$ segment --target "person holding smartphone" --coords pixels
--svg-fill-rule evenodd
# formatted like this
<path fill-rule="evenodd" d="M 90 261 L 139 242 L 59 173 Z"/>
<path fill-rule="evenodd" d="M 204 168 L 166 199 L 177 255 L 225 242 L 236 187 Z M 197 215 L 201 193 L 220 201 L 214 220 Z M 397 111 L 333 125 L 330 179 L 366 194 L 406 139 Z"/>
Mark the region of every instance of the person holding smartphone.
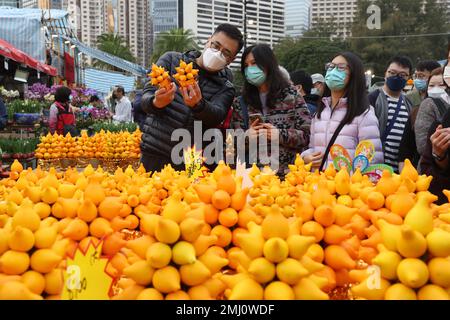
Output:
<path fill-rule="evenodd" d="M 450 188 L 450 163 L 449 159 L 450 137 L 450 108 L 443 116 L 441 121 L 435 121 L 430 128 L 425 150 L 422 156 L 420 163 L 423 174 L 433 176 L 429 191 L 438 196 L 439 197 L 438 204 L 442 204 L 448 201 L 442 191 Z"/>
<path fill-rule="evenodd" d="M 311 117 L 305 102 L 294 86 L 290 84 L 280 70 L 278 62 L 270 46 L 263 44 L 248 47 L 244 52 L 241 61 L 241 72 L 245 79 L 242 95 L 234 100 L 233 109 L 232 128 L 249 130 L 248 135 L 251 140 L 267 134 L 267 142 L 278 138 L 279 148 L 279 167 L 278 174 L 283 177 L 286 172 L 289 164 L 294 162 L 296 154 L 302 152 L 307 146 L 309 142 Z"/>

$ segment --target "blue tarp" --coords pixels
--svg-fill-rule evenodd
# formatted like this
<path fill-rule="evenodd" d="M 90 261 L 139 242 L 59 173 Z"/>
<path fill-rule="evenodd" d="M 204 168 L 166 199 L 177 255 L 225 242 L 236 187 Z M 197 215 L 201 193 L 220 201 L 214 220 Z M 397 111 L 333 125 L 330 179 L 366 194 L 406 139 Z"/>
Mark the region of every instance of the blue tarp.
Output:
<path fill-rule="evenodd" d="M 7 7 L 0 7 L 0 37 L 34 58 L 44 63 L 46 59 L 45 44 L 45 36 L 42 21 L 50 18 L 53 19 L 66 19 L 68 15 L 67 11 L 59 10 L 20 9 Z"/>
<path fill-rule="evenodd" d="M 114 86 L 119 85 L 123 86 L 126 92 L 129 92 L 133 90 L 135 86 L 135 76 L 127 76 L 121 73 L 101 70 L 90 68 L 84 69 L 84 80 L 86 87 L 94 89 L 104 95 L 106 95 L 111 91 Z"/>
<path fill-rule="evenodd" d="M 137 76 L 146 76 L 147 74 L 146 69 L 139 65 L 117 57 L 102 51 L 87 46 L 81 42 L 75 39 L 64 36 L 62 36 L 63 39 L 69 41 L 76 46 L 79 51 L 91 57 L 102 61 L 123 70 L 131 73 Z"/>

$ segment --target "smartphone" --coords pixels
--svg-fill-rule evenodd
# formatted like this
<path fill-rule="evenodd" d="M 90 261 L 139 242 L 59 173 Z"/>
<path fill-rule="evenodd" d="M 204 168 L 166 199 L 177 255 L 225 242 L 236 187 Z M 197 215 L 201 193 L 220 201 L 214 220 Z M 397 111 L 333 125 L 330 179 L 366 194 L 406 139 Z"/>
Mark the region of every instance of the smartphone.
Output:
<path fill-rule="evenodd" d="M 258 113 L 253 113 L 255 114 L 250 114 L 249 116 L 249 120 L 250 124 L 254 123 L 258 118 L 259 122 L 259 123 L 263 123 L 264 122 L 263 119 L 262 115 Z"/>

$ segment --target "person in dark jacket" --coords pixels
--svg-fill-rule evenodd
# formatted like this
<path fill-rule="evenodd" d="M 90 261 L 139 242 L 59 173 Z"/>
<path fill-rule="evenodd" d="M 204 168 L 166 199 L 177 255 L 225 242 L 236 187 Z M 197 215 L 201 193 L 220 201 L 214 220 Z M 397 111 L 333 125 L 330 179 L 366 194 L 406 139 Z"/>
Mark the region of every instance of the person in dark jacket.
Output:
<path fill-rule="evenodd" d="M 441 66 L 437 61 L 431 60 L 424 60 L 426 61 L 421 61 L 417 64 L 415 72 L 413 77 L 414 79 L 414 89 L 407 93 L 406 96 L 412 104 L 413 108 L 419 107 L 423 100 L 427 98 L 428 83 L 432 72 L 436 69 L 440 68 Z"/>
<path fill-rule="evenodd" d="M 183 169 L 182 165 L 176 162 L 182 155 L 172 152 L 174 147 L 178 145 L 181 141 L 172 141 L 172 135 L 177 128 L 187 130 L 194 138 L 194 121 L 200 121 L 203 131 L 220 125 L 226 118 L 235 96 L 235 89 L 232 83 L 232 72 L 226 67 L 233 62 L 236 56 L 243 46 L 243 37 L 238 28 L 229 24 L 223 24 L 218 26 L 214 33 L 209 39 L 205 46 L 203 52 L 189 51 L 185 53 L 167 52 L 157 61 L 157 65 L 163 67 L 173 76 L 182 59 L 187 63 L 193 62 L 194 68 L 199 69 L 198 80 L 196 84 L 187 88 L 178 88 L 176 84 L 172 83 L 171 88 L 167 90 L 163 88 L 159 89 L 149 83 L 145 86 L 141 104 L 142 110 L 147 113 L 143 127 L 143 135 L 141 148 L 142 152 L 142 162 L 147 171 L 159 171 L 167 164 L 171 164 L 178 169 Z"/>
<path fill-rule="evenodd" d="M 411 111 L 410 115 L 406 124 L 405 128 L 400 145 L 399 150 L 399 172 L 401 172 L 404 166 L 405 159 L 409 159 L 413 165 L 417 168 L 420 159 L 420 155 L 417 150 L 416 139 L 414 130 L 418 112 L 419 108 L 415 106 Z"/>
<path fill-rule="evenodd" d="M 450 152 L 450 110 L 447 110 L 441 121 L 435 121 L 432 125 L 430 129 L 426 147 L 420 163 L 423 175 L 424 174 L 433 176 L 429 191 L 439 197 L 438 204 L 446 203 L 448 200 L 443 193 L 443 190 L 450 190 L 450 162 L 449 158 Z"/>
<path fill-rule="evenodd" d="M 403 56 L 398 56 L 391 59 L 388 64 L 385 74 L 385 83 L 383 87 L 370 93 L 368 97 L 371 105 L 374 107 L 376 115 L 379 121 L 379 126 L 381 141 L 383 145 L 384 157 L 385 163 L 393 168 L 395 172 L 399 172 L 399 152 L 401 140 L 410 114 L 412 109 L 412 104 L 407 97 L 403 94 L 403 90 L 407 83 L 412 71 L 412 64 L 410 58 Z"/>
<path fill-rule="evenodd" d="M 138 90 L 134 99 L 132 103 L 133 115 L 134 122 L 138 124 L 140 129 L 142 130 L 145 123 L 145 120 L 147 116 L 147 113 L 143 111 L 142 106 L 141 106 L 143 94 L 143 90 Z"/>
<path fill-rule="evenodd" d="M 7 121 L 7 111 L 6 106 L 1 97 L 0 98 L 0 130 L 4 129 L 6 127 Z"/>
<path fill-rule="evenodd" d="M 312 116 L 316 113 L 318 102 L 320 97 L 316 94 L 312 95 L 311 91 L 313 87 L 313 82 L 311 76 L 303 70 L 297 70 L 290 74 L 291 79 L 294 85 L 297 89 L 299 93 L 304 99 L 307 105 L 309 111 Z"/>

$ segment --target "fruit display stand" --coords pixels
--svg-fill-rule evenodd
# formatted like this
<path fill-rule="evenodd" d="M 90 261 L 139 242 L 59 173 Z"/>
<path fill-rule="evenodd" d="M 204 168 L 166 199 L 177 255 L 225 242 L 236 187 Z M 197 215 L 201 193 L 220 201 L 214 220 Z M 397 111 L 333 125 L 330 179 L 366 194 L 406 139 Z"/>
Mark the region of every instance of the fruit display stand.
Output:
<path fill-rule="evenodd" d="M 112 173 L 119 167 L 123 169 L 130 167 L 136 170 L 139 166 L 140 153 L 141 131 L 138 129 L 131 133 L 127 131 L 111 132 L 102 130 L 92 136 L 88 136 L 87 131 L 83 130 L 80 137 L 72 137 L 69 133 L 65 136 L 55 134 L 53 135 L 49 134 L 41 138 L 36 150 L 36 156 L 39 160 L 39 165 L 46 170 L 53 167 L 60 171 L 63 171 L 69 168 L 77 168 L 81 171 L 89 165 L 95 168 L 100 166 L 108 172 Z"/>
<path fill-rule="evenodd" d="M 435 205 L 436 197 L 427 191 L 432 177 L 419 176 L 408 160 L 400 176 L 386 170 L 376 185 L 357 170 L 351 176 L 345 168 L 337 172 L 332 165 L 323 172 L 313 172 L 298 157 L 283 182 L 269 169 L 252 168 L 246 176 L 235 172 L 221 162 L 215 171 L 195 180 L 183 172 L 177 172 L 169 166 L 151 176 L 141 167 L 134 171 L 131 167 L 108 173 L 100 166 L 96 169 L 89 165 L 81 172 L 70 168 L 64 171 L 23 169 L 19 162 L 13 164 L 9 178 L 0 181 L 0 299 L 71 299 L 160 300 L 165 299 L 292 300 L 366 299 L 370 300 L 435 299 L 448 300 L 450 285 L 450 204 Z M 78 265 L 83 279 L 78 282 L 69 271 Z M 243 186 L 248 177 L 252 185 Z"/>

